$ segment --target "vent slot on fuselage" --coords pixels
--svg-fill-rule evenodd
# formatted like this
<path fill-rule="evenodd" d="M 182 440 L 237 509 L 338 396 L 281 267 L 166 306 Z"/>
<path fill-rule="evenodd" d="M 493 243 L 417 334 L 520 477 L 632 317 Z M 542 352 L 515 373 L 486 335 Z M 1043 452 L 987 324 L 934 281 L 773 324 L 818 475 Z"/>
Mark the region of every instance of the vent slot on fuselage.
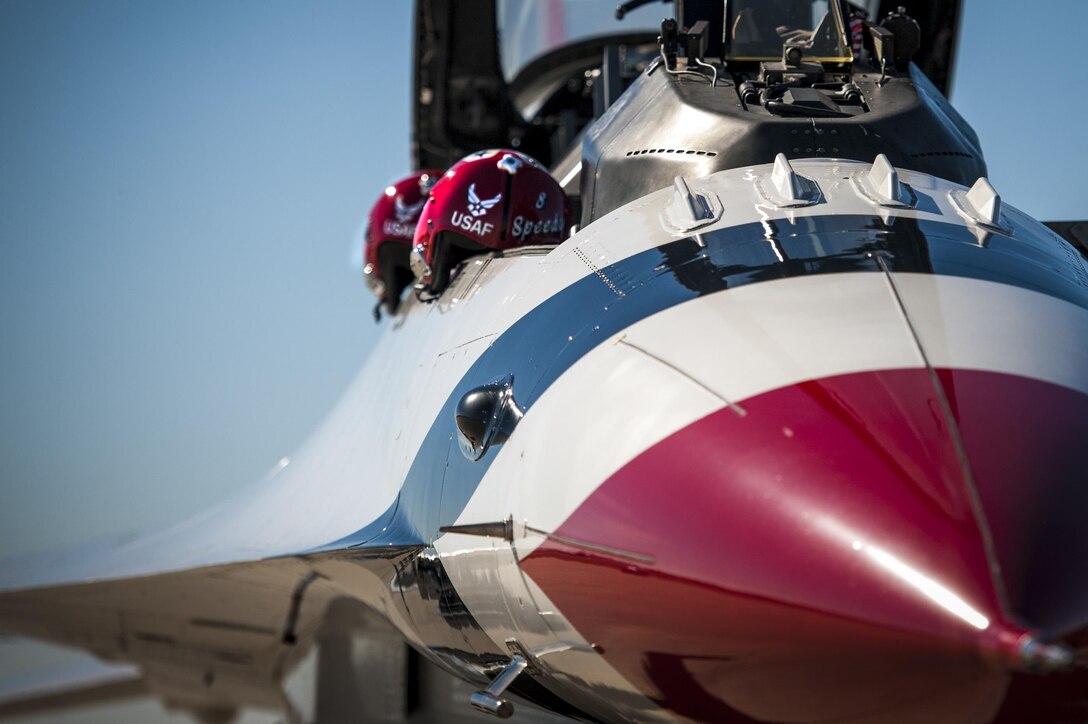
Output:
<path fill-rule="evenodd" d="M 924 158 L 931 157 L 952 156 L 970 159 L 976 158 L 972 154 L 960 151 L 928 151 L 926 152 L 913 153 L 909 155 L 913 158 Z"/>
<path fill-rule="evenodd" d="M 624 154 L 628 157 L 649 154 L 662 154 L 691 155 L 707 157 L 712 157 L 717 156 L 717 152 L 705 150 L 679 149 L 670 149 L 654 148 L 652 149 L 645 149 L 629 151 Z"/>

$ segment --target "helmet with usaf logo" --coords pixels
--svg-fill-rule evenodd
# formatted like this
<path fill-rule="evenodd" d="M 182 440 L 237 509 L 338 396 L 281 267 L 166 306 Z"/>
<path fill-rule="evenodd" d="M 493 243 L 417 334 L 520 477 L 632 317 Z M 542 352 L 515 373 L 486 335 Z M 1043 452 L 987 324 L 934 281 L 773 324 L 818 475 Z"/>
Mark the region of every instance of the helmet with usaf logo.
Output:
<path fill-rule="evenodd" d="M 441 176 L 441 171 L 425 170 L 416 172 L 388 186 L 371 209 L 365 238 L 363 275 L 368 287 L 378 299 L 379 306 L 374 313 L 383 306 L 391 313 L 395 312 L 402 292 L 413 280 L 408 257 L 417 222 L 429 192 Z"/>
<path fill-rule="evenodd" d="M 564 239 L 567 226 L 567 200 L 560 186 L 541 164 L 521 152 L 503 149 L 493 149 L 472 154 L 454 164 L 443 176 L 431 191 L 416 228 L 411 255 L 411 267 L 417 281 L 417 288 L 431 295 L 438 295 L 445 289 L 452 273 L 460 263 L 469 257 L 489 250 L 495 251 L 535 244 L 558 244 Z"/>

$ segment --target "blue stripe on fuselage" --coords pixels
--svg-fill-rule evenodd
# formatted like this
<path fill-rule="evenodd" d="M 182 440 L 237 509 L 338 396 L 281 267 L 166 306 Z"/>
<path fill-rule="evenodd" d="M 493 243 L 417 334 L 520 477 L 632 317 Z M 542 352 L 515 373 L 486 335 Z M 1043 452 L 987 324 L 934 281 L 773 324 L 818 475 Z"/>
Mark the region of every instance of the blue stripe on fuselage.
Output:
<path fill-rule="evenodd" d="M 526 413 L 545 390 L 580 358 L 604 340 L 647 317 L 689 299 L 746 284 L 801 275 L 880 270 L 872 255 L 881 254 L 894 272 L 938 273 L 996 281 L 1042 292 L 1088 308 L 1088 264 L 1069 244 L 1040 225 L 1017 222 L 1013 238 L 995 235 L 981 244 L 966 226 L 896 217 L 887 226 L 879 217 L 857 216 L 800 217 L 796 222 L 770 221 L 726 228 L 652 248 L 592 273 L 545 300 L 499 336 L 460 380 L 430 428 L 405 479 L 397 501 L 373 523 L 320 549 L 330 550 L 367 545 L 415 545 L 433 542 L 440 526 L 452 524 L 464 508 L 499 449 L 492 450 L 475 463 L 462 456 L 455 438 L 454 409 L 461 397 L 472 388 L 512 374 L 516 402 Z"/>

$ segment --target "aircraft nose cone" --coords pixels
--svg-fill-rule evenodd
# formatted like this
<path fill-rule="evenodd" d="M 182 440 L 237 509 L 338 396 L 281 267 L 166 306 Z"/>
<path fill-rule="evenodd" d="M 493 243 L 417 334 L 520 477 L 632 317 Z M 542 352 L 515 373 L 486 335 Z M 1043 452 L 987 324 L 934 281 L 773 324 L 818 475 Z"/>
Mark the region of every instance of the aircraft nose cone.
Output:
<path fill-rule="evenodd" d="M 940 370 L 940 378 L 954 414 L 982 508 L 992 534 L 995 557 L 1000 566 L 1010 609 L 1016 617 L 1049 636 L 1060 636 L 1088 624 L 1088 533 L 1084 522 L 1088 511 L 1088 396 L 1063 387 L 1019 377 L 974 371 Z"/>
<path fill-rule="evenodd" d="M 1088 467 L 1088 450 L 1083 442 L 1088 396 L 1041 382 L 983 372 L 941 371 L 943 401 L 926 370 L 910 369 L 857 373 L 807 382 L 766 393 L 705 417 L 643 453 L 613 475 L 522 565 L 585 637 L 602 647 L 609 662 L 650 697 L 680 715 L 702 720 L 875 721 L 929 717 L 958 721 L 988 721 L 999 712 L 1013 670 L 1065 667 L 1070 653 L 1035 636 L 1066 633 L 1085 621 L 1088 536 L 1072 523 L 1088 506 L 1075 476 Z M 629 557 L 572 547 L 561 539 L 589 541 L 638 555 Z M 1042 550 L 1063 544 L 1075 558 L 1062 563 Z M 959 424 L 949 425 L 947 408 Z"/>

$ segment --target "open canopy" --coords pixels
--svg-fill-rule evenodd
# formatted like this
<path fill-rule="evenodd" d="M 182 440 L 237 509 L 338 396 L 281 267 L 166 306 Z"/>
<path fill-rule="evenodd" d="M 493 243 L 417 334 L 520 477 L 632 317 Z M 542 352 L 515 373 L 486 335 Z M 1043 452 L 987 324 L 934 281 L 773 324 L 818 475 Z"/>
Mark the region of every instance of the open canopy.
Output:
<path fill-rule="evenodd" d="M 725 46 L 727 60 L 748 61 L 772 61 L 782 59 L 784 46 L 796 46 L 802 49 L 805 59 L 818 62 L 849 63 L 852 59 L 851 46 L 847 39 L 840 3 L 826 0 L 729 0 L 726 5 Z"/>

